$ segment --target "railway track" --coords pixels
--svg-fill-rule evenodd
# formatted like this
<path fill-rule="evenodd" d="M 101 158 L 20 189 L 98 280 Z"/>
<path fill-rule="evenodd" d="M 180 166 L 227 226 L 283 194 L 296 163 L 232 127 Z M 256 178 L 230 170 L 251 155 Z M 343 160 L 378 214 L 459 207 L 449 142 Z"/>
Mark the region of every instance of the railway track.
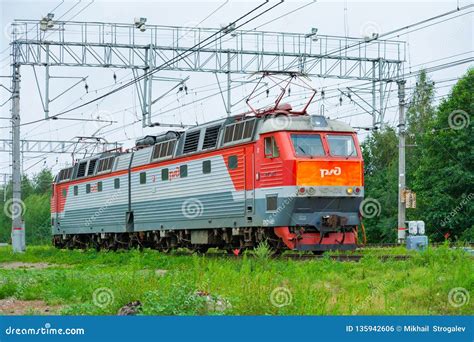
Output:
<path fill-rule="evenodd" d="M 365 255 L 344 254 L 334 255 L 327 254 L 323 255 L 305 254 L 297 254 L 287 253 L 289 254 L 277 255 L 273 255 L 269 258 L 273 259 L 302 260 L 300 261 L 313 260 L 318 260 L 327 259 L 339 261 L 344 262 L 359 262 Z M 412 255 L 401 255 L 388 254 L 384 255 L 373 255 L 377 258 L 382 261 L 400 261 L 409 259 Z M 219 258 L 240 259 L 243 257 L 241 254 L 237 255 L 231 255 L 223 253 L 207 253 L 205 254 L 201 254 L 202 257 L 211 258 Z M 175 255 L 186 256 L 194 255 L 192 254 L 194 253 L 181 252 L 175 253 Z M 247 254 L 247 257 L 252 258 L 259 258 L 251 254 Z"/>
<path fill-rule="evenodd" d="M 357 245 L 357 248 L 360 249 L 382 248 L 384 248 L 405 247 L 405 244 L 393 243 L 370 243 L 368 244 L 361 244 Z M 429 246 L 432 247 L 439 247 L 444 245 L 444 243 L 430 243 Z M 474 243 L 466 243 L 466 247 L 474 247 Z M 455 244 L 451 244 L 448 246 L 452 247 L 456 247 L 456 245 Z"/>
<path fill-rule="evenodd" d="M 308 260 L 325 259 L 329 259 L 338 261 L 349 262 L 357 262 L 361 260 L 365 255 L 308 255 L 310 254 L 296 255 L 289 254 L 287 255 L 280 256 L 280 258 L 285 258 L 295 260 Z M 379 255 L 375 257 L 382 261 L 391 261 L 398 260 L 396 261 L 406 260 L 412 257 L 409 255 Z"/>

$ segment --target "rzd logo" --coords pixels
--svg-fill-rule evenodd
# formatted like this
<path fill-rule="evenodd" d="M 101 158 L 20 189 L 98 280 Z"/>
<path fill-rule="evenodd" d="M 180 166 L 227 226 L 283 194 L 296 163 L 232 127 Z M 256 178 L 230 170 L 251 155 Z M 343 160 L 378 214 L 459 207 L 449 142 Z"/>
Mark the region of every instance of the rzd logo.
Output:
<path fill-rule="evenodd" d="M 340 167 L 336 167 L 332 169 L 320 169 L 321 177 L 321 178 L 325 178 L 323 177 L 333 175 L 337 176 L 341 174 L 341 169 Z"/>

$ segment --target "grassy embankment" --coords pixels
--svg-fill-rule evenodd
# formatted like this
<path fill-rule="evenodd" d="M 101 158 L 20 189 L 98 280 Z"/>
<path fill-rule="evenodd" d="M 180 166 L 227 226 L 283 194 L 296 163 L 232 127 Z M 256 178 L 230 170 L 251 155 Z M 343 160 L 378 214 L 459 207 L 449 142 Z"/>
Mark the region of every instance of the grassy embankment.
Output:
<path fill-rule="evenodd" d="M 119 308 L 132 301 L 141 300 L 141 314 L 172 315 L 230 314 L 241 315 L 365 315 L 451 314 L 474 314 L 474 300 L 456 308 L 448 302 L 448 294 L 451 289 L 461 287 L 472 293 L 474 286 L 474 260 L 464 252 L 441 247 L 414 255 L 410 260 L 381 262 L 374 255 L 390 251 L 364 251 L 366 255 L 360 262 L 339 262 L 327 259 L 304 261 L 268 258 L 265 251 L 255 256 L 245 256 L 238 259 L 230 257 L 204 257 L 193 255 L 164 254 L 149 250 L 141 251 L 106 252 L 57 250 L 51 247 L 29 247 L 25 254 L 12 254 L 10 247 L 2 247 L 0 251 L 0 263 L 21 262 L 53 264 L 46 268 L 12 269 L 0 268 L 0 299 L 13 298 L 24 300 L 44 300 L 48 305 L 58 306 L 58 314 L 116 314 Z M 225 304 L 222 312 L 209 306 L 209 296 Z M 94 290 L 106 288 L 106 295 L 114 297 L 94 300 Z M 400 248 L 390 252 L 395 254 L 406 253 Z M 277 297 L 278 288 L 286 288 Z"/>

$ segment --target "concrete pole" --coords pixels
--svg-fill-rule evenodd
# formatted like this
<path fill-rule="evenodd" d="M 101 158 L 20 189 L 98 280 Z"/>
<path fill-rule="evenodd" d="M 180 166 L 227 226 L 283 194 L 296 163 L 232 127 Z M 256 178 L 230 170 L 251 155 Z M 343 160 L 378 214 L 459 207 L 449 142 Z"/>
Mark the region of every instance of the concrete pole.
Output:
<path fill-rule="evenodd" d="M 12 149 L 12 201 L 10 211 L 12 215 L 12 246 L 14 252 L 25 252 L 25 229 L 22 217 L 24 207 L 21 198 L 21 162 L 20 139 L 20 68 L 19 64 L 16 64 L 16 47 L 13 45 L 14 57 L 12 87 Z"/>
<path fill-rule="evenodd" d="M 148 63 L 149 49 L 145 49 L 145 64 L 146 66 L 144 70 L 143 88 L 143 90 L 141 93 L 139 87 L 138 88 L 138 93 L 137 95 L 142 97 L 141 103 L 142 107 L 142 127 L 146 127 L 149 121 L 148 118 L 148 106 L 147 102 L 148 96 L 148 86 L 149 76 L 146 74 L 150 71 Z"/>
<path fill-rule="evenodd" d="M 399 126 L 398 124 L 399 132 L 399 177 L 398 200 L 398 242 L 403 243 L 405 239 L 406 235 L 406 212 L 405 203 L 402 202 L 402 196 L 406 186 L 405 169 L 405 112 L 404 114 L 405 106 L 405 80 L 401 80 L 397 82 L 398 86 L 399 108 Z"/>
<path fill-rule="evenodd" d="M 49 83 L 50 79 L 49 60 L 49 44 L 46 45 L 46 50 L 45 55 L 46 53 L 45 59 L 46 57 L 45 72 L 45 93 L 44 104 L 45 108 L 44 109 L 45 115 L 45 119 L 49 119 Z"/>
<path fill-rule="evenodd" d="M 372 63 L 372 79 L 373 77 L 372 86 L 372 128 L 375 128 L 377 120 L 376 101 L 376 83 L 375 79 L 376 73 L 376 64 L 374 60 Z"/>
<path fill-rule="evenodd" d="M 379 103 L 379 120 L 378 118 L 379 123 L 379 127 L 382 129 L 384 125 L 384 83 L 382 82 L 383 74 L 383 64 L 382 59 L 379 59 Z"/>
<path fill-rule="evenodd" d="M 227 52 L 227 69 L 228 67 L 227 76 L 227 109 L 226 107 L 227 116 L 230 116 L 231 114 L 231 72 L 230 61 L 231 63 L 230 56 L 230 52 Z"/>

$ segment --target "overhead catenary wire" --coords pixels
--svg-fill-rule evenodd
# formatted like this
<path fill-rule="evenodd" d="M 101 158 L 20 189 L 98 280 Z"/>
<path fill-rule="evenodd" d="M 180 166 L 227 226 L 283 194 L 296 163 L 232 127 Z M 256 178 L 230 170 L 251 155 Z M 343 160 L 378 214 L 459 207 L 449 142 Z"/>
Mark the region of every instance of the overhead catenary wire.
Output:
<path fill-rule="evenodd" d="M 155 113 L 157 112 L 153 113 L 158 115 L 152 115 L 154 116 L 161 115 L 172 112 L 174 110 L 188 106 L 192 104 L 200 102 L 209 98 L 213 96 L 216 96 L 220 94 L 217 92 L 214 94 L 212 94 L 202 98 L 200 98 L 194 101 L 192 101 L 183 106 L 184 105 L 177 106 L 175 107 L 160 113 Z M 124 128 L 135 124 L 141 122 L 141 118 L 136 120 L 130 123 L 125 124 L 116 128 L 103 132 L 105 134 L 109 134 L 120 130 Z M 335 95 L 335 96 L 326 97 L 326 99 L 329 99 L 339 97 Z M 391 106 L 389 107 L 385 107 L 388 108 L 394 108 L 397 106 Z M 362 113 L 357 114 L 359 115 L 366 114 L 366 112 Z M 395 90 L 391 91 L 389 92 L 391 93 L 395 93 Z M 242 98 L 244 100 L 248 97 L 246 96 Z"/>
<path fill-rule="evenodd" d="M 471 8 L 474 6 L 474 4 L 470 4 L 460 8 L 437 15 L 417 22 L 412 24 L 407 25 L 384 33 L 379 34 L 373 38 L 352 44 L 326 53 L 323 57 L 327 57 L 339 52 L 346 51 L 346 52 L 365 44 L 369 44 L 378 40 L 381 38 L 385 38 L 394 34 L 408 29 L 412 27 L 415 27 L 440 18 L 451 15 L 451 14 Z"/>
<path fill-rule="evenodd" d="M 234 30 L 254 20 L 283 3 L 283 0 L 274 5 L 251 18 L 247 20 L 243 23 L 237 26 L 235 24 L 258 10 L 270 1 L 266 0 L 264 2 L 221 29 L 193 46 L 167 61 L 159 66 L 127 83 L 107 93 L 78 106 L 56 114 L 49 117 L 52 118 L 60 116 L 88 105 L 113 94 L 134 84 L 147 77 L 148 77 L 161 70 L 170 64 L 187 57 L 187 54 L 193 53 L 197 49 L 201 49 L 217 41 L 219 38 L 214 39 L 203 45 L 207 41 L 212 38 L 221 34 L 224 36 L 231 32 L 226 28 L 232 27 Z M 21 124 L 19 126 L 23 126 L 42 121 L 46 119 L 40 119 Z"/>
<path fill-rule="evenodd" d="M 305 8 L 317 2 L 315 1 L 317 0 L 312 0 L 310 3 L 303 5 L 293 10 L 282 15 L 267 21 L 263 23 L 258 26 L 257 26 L 252 30 L 257 30 L 257 29 L 262 27 L 279 20 L 287 16 Z"/>

